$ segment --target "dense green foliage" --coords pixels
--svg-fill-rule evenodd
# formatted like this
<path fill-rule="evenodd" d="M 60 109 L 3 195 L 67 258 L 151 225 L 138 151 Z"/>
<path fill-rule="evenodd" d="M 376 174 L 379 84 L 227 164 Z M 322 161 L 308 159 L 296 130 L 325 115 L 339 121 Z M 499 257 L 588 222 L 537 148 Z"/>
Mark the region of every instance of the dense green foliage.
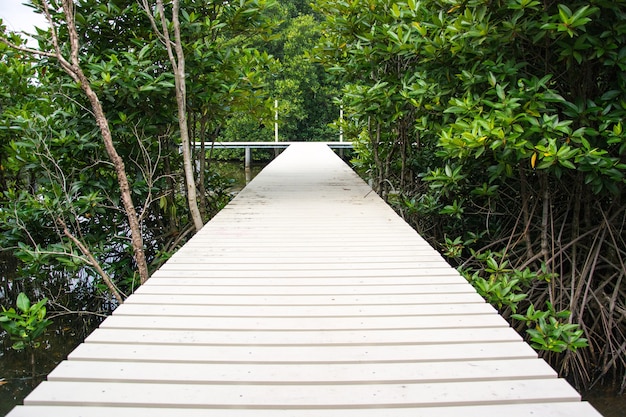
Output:
<path fill-rule="evenodd" d="M 330 125 L 339 117 L 339 107 L 333 100 L 340 94 L 337 80 L 327 74 L 321 64 L 310 59 L 310 54 L 321 36 L 321 27 L 319 19 L 311 10 L 307 4 L 295 2 L 282 2 L 276 12 L 275 21 L 277 26 L 272 37 L 252 44 L 256 49 L 273 57 L 276 61 L 261 76 L 268 99 L 262 111 L 252 105 L 239 111 L 235 117 L 230 118 L 220 138 L 225 141 L 266 141 L 274 139 L 274 131 L 275 99 L 278 105 L 279 141 L 323 141 L 336 139 L 337 133 Z"/>
<path fill-rule="evenodd" d="M 558 369 L 584 387 L 607 376 L 626 386 L 625 336 L 626 332 L 624 276 L 626 272 L 625 229 L 626 203 L 622 196 L 626 171 L 626 135 L 622 129 L 626 106 L 626 2 L 618 1 L 457 0 L 391 1 L 387 0 L 319 1 L 319 10 L 326 16 L 325 37 L 316 54 L 333 73 L 345 80 L 342 98 L 347 117 L 345 132 L 358 142 L 359 157 L 354 163 L 371 178 L 377 191 L 391 202 L 416 228 L 452 260 L 479 292 L 506 314 L 521 331 L 528 325 L 528 337 Z"/>

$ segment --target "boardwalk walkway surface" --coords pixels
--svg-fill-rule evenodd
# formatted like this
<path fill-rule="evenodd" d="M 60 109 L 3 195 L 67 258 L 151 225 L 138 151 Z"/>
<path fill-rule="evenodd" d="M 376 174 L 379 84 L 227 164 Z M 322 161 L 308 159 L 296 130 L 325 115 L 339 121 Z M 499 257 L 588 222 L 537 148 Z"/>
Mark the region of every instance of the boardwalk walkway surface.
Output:
<path fill-rule="evenodd" d="M 349 417 L 596 416 L 600 415 L 548 366 L 464 280 L 327 147 L 316 144 L 292 145 L 175 255 L 53 371 L 10 417 L 128 417 Z"/>

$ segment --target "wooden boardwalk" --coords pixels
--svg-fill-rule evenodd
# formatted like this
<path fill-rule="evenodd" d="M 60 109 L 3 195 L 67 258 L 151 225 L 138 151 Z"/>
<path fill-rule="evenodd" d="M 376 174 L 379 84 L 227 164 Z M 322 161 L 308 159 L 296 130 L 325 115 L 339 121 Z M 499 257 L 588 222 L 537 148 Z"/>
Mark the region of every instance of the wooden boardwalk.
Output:
<path fill-rule="evenodd" d="M 349 417 L 596 416 L 600 415 L 545 363 L 434 249 L 404 222 L 325 145 L 299 143 L 288 148 L 90 336 L 9 416 L 58 417 Z"/>

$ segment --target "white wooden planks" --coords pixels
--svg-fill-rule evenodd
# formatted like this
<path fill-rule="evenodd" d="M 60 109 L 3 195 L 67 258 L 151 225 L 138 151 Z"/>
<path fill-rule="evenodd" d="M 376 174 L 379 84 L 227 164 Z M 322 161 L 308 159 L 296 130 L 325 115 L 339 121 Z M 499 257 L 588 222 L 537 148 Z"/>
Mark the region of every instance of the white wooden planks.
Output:
<path fill-rule="evenodd" d="M 218 330 L 251 331 L 255 330 L 270 331 L 279 331 L 283 330 L 304 331 L 323 329 L 327 331 L 375 329 L 379 330 L 398 329 L 439 329 L 448 328 L 455 329 L 461 327 L 469 328 L 477 326 L 477 321 L 481 327 L 501 327 L 506 324 L 501 317 L 494 315 L 477 317 L 469 315 L 461 315 L 440 317 L 434 316 L 396 316 L 374 317 L 293 317 L 267 318 L 233 317 L 186 317 L 182 325 L 180 318 L 174 317 L 124 316 L 118 315 L 111 317 L 101 328 L 118 329 L 138 329 L 199 330 Z"/>
<path fill-rule="evenodd" d="M 82 417 L 88 416 L 93 417 L 127 416 L 140 417 L 296 417 L 390 417 L 463 417 L 474 416 L 497 417 L 501 416 L 512 417 L 583 417 L 600 415 L 589 403 L 567 402 L 546 403 L 497 404 L 484 406 L 416 407 L 397 408 L 391 409 L 387 408 L 355 409 L 344 408 L 310 409 L 253 409 L 227 408 L 223 409 L 151 407 L 118 407 L 114 409 L 104 406 L 92 406 L 87 409 L 82 406 L 56 406 L 18 407 L 11 413 L 9 417 L 31 417 L 35 411 L 45 416 Z"/>
<path fill-rule="evenodd" d="M 578 401 L 580 396 L 562 379 L 544 379 L 518 379 L 462 382 L 420 383 L 379 383 L 357 384 L 343 383 L 302 385 L 298 384 L 199 384 L 195 383 L 175 384 L 168 383 L 90 382 L 53 381 L 41 384 L 28 398 L 28 403 L 35 405 L 75 405 L 94 406 L 107 404 L 113 407 L 129 406 L 148 407 L 194 407 L 220 409 L 236 407 L 251 409 L 295 409 L 362 408 L 365 416 L 368 408 L 431 407 L 492 404 L 496 397 L 499 404 L 512 404 L 524 402 Z"/>
<path fill-rule="evenodd" d="M 288 385 L 305 384 L 310 385 L 333 384 L 339 381 L 345 384 L 397 383 L 433 383 L 484 380 L 491 380 L 556 378 L 556 373 L 534 359 L 467 361 L 459 362 L 452 368 L 448 362 L 404 363 L 370 363 L 366 367 L 359 363 L 340 363 L 321 365 L 307 363 L 296 366 L 289 364 L 232 364 L 162 363 L 83 361 L 65 361 L 49 375 L 48 381 L 125 382 L 188 384 L 240 384 L 243 380 L 250 384 L 275 384 Z"/>
<path fill-rule="evenodd" d="M 392 211 L 371 189 L 323 144 L 293 144 L 177 253 L 91 335 L 9 416 L 74 416 L 290 417 L 351 417 L 566 416 L 571 417 L 599 415 L 529 347 L 444 259 Z"/>
<path fill-rule="evenodd" d="M 452 344 L 408 344 L 374 345 L 368 344 L 297 346 L 274 346 L 252 345 L 248 346 L 226 345 L 199 345 L 91 342 L 82 344 L 69 355 L 69 360 L 114 362 L 119 361 L 148 362 L 153 364 L 167 362 L 175 363 L 214 364 L 228 363 L 239 364 L 289 364 L 299 366 L 305 364 L 318 364 L 322 366 L 338 363 L 405 363 L 454 362 L 453 369 L 456 363 L 466 361 L 524 359 L 536 359 L 537 355 L 529 346 L 516 340 L 499 342 L 479 343 L 468 342 Z"/>

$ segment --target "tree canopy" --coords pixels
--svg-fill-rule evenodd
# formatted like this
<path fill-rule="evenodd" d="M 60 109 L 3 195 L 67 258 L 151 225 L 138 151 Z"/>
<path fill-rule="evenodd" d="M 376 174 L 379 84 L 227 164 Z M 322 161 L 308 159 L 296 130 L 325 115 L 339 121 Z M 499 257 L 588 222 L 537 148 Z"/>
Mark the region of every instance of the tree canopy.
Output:
<path fill-rule="evenodd" d="M 357 0 L 353 1 L 319 0 L 317 9 L 326 16 L 323 41 L 315 53 L 329 70 L 345 79 L 342 99 L 347 115 L 345 130 L 358 144 L 357 166 L 373 180 L 374 187 L 455 264 L 485 298 L 500 309 L 520 331 L 527 327 L 528 339 L 565 374 L 582 387 L 613 373 L 625 388 L 626 380 L 624 354 L 624 238 L 626 144 L 623 123 L 626 107 L 625 83 L 626 25 L 623 1 L 611 1 L 463 0 Z M 599 367 L 589 372 L 589 363 Z"/>

